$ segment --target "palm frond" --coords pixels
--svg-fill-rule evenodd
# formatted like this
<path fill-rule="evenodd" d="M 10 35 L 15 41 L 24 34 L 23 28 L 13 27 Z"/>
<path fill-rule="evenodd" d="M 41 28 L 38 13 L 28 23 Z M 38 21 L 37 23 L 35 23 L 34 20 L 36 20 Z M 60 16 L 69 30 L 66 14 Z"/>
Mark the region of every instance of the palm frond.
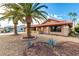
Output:
<path fill-rule="evenodd" d="M 35 19 L 37 18 L 33 18 L 33 20 L 40 24 L 39 20 L 36 20 L 39 18 Z"/>
<path fill-rule="evenodd" d="M 38 6 L 38 7 L 34 9 L 37 10 L 43 8 L 49 9 L 48 8 L 46 5 L 40 5 L 42 6 Z"/>
<path fill-rule="evenodd" d="M 40 5 L 40 3 L 37 3 L 33 4 L 32 10 L 33 9 L 34 9 Z"/>

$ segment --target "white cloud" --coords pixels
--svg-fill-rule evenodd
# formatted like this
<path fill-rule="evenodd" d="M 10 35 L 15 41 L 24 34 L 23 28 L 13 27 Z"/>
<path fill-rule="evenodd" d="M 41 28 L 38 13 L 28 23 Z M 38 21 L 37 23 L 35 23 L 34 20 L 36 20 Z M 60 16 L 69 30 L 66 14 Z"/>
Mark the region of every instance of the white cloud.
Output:
<path fill-rule="evenodd" d="M 55 15 L 53 17 L 58 19 L 62 19 L 64 18 L 60 15 L 53 14 Z"/>
<path fill-rule="evenodd" d="M 47 18 L 50 18 L 50 16 L 47 16 Z"/>
<path fill-rule="evenodd" d="M 79 23 L 79 17 L 76 21 L 76 24 Z"/>
<path fill-rule="evenodd" d="M 79 18 L 77 20 L 79 23 Z"/>
<path fill-rule="evenodd" d="M 54 14 L 50 14 L 51 18 L 53 15 Z"/>
<path fill-rule="evenodd" d="M 49 18 L 53 18 L 62 19 L 64 18 L 60 15 L 55 14 L 51 14 L 47 17 Z"/>
<path fill-rule="evenodd" d="M 58 18 L 58 15 L 54 14 L 53 16 L 54 18 Z"/>

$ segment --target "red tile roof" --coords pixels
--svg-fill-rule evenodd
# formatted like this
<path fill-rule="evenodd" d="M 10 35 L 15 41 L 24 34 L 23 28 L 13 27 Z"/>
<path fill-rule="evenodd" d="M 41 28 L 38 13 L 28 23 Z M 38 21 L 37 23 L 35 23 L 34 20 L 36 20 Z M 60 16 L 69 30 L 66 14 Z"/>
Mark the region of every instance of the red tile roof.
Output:
<path fill-rule="evenodd" d="M 32 25 L 32 27 L 41 27 L 46 26 L 50 26 L 63 25 L 72 25 L 72 22 L 68 21 L 60 20 L 53 19 L 49 19 L 47 20 L 41 24 L 36 25 Z"/>

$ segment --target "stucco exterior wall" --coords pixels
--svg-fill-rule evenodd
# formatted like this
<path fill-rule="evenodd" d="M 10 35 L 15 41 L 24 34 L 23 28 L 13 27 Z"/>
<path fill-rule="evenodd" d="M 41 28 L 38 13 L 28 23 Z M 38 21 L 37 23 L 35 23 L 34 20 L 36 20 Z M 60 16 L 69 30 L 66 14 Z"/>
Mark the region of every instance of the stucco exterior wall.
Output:
<path fill-rule="evenodd" d="M 44 34 L 48 33 L 46 34 L 52 34 L 59 35 L 68 36 L 70 32 L 70 29 L 68 25 L 63 25 L 61 29 L 61 32 L 51 32 L 49 27 L 40 27 L 36 28 L 36 31 L 39 33 L 46 33 Z"/>
<path fill-rule="evenodd" d="M 44 33 L 49 33 L 49 27 L 44 27 Z"/>
<path fill-rule="evenodd" d="M 37 27 L 36 30 L 38 33 L 49 33 L 49 27 Z"/>
<path fill-rule="evenodd" d="M 64 36 L 68 36 L 70 32 L 70 30 L 69 26 L 65 25 L 67 26 L 62 26 L 62 33 Z"/>

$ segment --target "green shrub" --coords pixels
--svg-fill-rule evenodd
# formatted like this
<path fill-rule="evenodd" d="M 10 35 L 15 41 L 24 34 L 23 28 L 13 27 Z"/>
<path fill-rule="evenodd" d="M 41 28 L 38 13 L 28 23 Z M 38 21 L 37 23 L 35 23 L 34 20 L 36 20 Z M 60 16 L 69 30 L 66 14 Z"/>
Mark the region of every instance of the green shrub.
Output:
<path fill-rule="evenodd" d="M 77 31 L 79 34 L 79 24 L 78 22 L 74 29 L 76 33 Z"/>
<path fill-rule="evenodd" d="M 75 31 L 79 33 L 79 27 L 75 27 Z"/>
<path fill-rule="evenodd" d="M 29 40 L 28 39 L 27 46 L 29 49 L 32 45 L 32 42 Z"/>

